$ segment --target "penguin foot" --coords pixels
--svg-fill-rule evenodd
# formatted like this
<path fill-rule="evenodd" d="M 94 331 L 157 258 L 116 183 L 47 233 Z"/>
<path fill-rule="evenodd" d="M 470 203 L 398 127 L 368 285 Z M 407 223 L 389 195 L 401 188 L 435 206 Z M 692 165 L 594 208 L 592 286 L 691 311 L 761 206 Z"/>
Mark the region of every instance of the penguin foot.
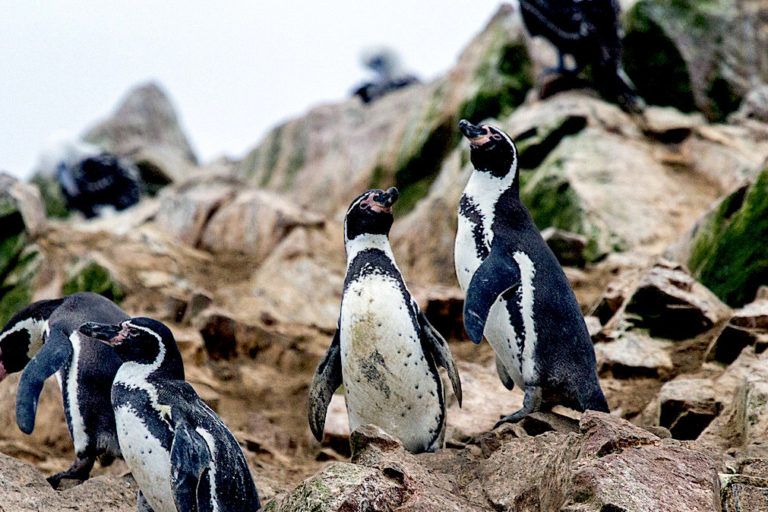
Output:
<path fill-rule="evenodd" d="M 70 467 L 66 470 L 53 475 L 47 478 L 47 480 L 54 489 L 58 489 L 63 479 L 84 481 L 88 479 L 96 457 L 88 457 L 86 458 L 77 458 Z"/>
<path fill-rule="evenodd" d="M 528 415 L 541 409 L 542 401 L 542 391 L 541 387 L 533 385 L 525 386 L 525 393 L 523 401 L 523 407 L 519 410 L 507 416 L 502 416 L 500 420 L 494 425 L 494 429 L 505 423 L 514 423 L 518 422 Z"/>

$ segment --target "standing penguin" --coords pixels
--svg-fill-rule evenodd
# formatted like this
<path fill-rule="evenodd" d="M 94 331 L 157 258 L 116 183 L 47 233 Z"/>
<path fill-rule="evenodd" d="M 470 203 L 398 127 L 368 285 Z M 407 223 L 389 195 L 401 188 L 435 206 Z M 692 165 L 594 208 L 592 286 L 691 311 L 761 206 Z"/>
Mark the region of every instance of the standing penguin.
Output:
<path fill-rule="evenodd" d="M 480 343 L 484 334 L 496 353 L 497 372 L 508 390 L 518 385 L 526 392 L 522 409 L 501 419 L 497 424 L 517 421 L 546 405 L 562 404 L 583 411 L 587 409 L 608 412 L 608 406 L 598 382 L 594 349 L 576 298 L 562 269 L 536 227 L 529 213 L 520 201 L 517 155 L 516 148 L 507 134 L 491 126 L 476 126 L 463 119 L 459 124 L 461 132 L 470 140 L 471 160 L 475 169 L 466 186 L 459 205 L 457 235 L 455 245 L 455 265 L 460 286 L 466 293 L 464 320 L 466 330 L 473 342 Z"/>
<path fill-rule="evenodd" d="M 111 399 L 115 417 L 119 442 L 124 457 L 139 487 L 138 508 L 139 512 L 206 512 L 210 511 L 249 512 L 260 508 L 257 492 L 243 454 L 237 441 L 221 420 L 199 397 L 185 379 L 182 359 L 172 332 L 160 322 L 147 318 L 134 318 L 115 324 L 85 323 L 79 331 L 112 347 L 122 362 L 113 382 Z"/>
<path fill-rule="evenodd" d="M 335 389 L 344 383 L 350 430 L 372 422 L 401 440 L 406 449 L 415 453 L 435 450 L 443 446 L 446 404 L 437 365 L 447 368 L 456 398 L 461 405 L 461 387 L 459 375 L 446 341 L 429 322 L 409 293 L 394 258 L 388 237 L 393 220 L 391 209 L 399 194 L 395 187 L 386 190 L 370 190 L 353 201 L 347 212 L 344 225 L 347 268 L 338 326 L 327 354 L 316 370 L 309 392 L 309 421 L 311 430 L 319 442 L 322 438 L 327 408 Z"/>
<path fill-rule="evenodd" d="M 74 445 L 76 457 L 70 468 L 47 479 L 55 489 L 62 479 L 87 480 L 97 457 L 102 456 L 102 464 L 120 455 L 113 415 L 110 410 L 110 386 L 121 362 L 111 350 L 96 343 L 90 343 L 76 330 L 85 321 L 119 322 L 129 316 L 111 301 L 95 293 L 81 292 L 59 299 L 38 301 L 15 314 L 0 332 L 0 381 L 8 373 L 23 371 L 16 395 L 16 418 L 19 428 L 29 435 L 34 429 L 38 400 L 45 380 L 55 373 L 61 389 L 66 420 Z"/>

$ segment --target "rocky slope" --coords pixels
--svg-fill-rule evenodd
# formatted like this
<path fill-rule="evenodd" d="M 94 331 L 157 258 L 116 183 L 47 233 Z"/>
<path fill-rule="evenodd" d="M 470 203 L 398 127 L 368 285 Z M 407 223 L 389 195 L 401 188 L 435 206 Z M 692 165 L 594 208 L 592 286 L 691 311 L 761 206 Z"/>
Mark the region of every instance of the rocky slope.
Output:
<path fill-rule="evenodd" d="M 637 73 L 632 47 L 674 49 L 679 60 L 643 60 L 646 76 L 665 76 L 665 84 L 637 83 L 651 105 L 642 115 L 629 115 L 585 89 L 540 98 L 531 85 L 554 58 L 548 44 L 525 35 L 516 6 L 504 6 L 464 51 L 454 68 L 436 81 L 398 91 L 369 106 L 355 99 L 318 108 L 273 130 L 244 159 L 198 165 L 163 91 L 150 84 L 134 89 L 114 114 L 86 132 L 86 137 L 139 162 L 143 175 L 160 191 L 130 210 L 94 221 L 45 219 L 41 213 L 51 194 L 0 176 L 0 319 L 4 322 L 28 301 L 93 289 L 116 300 L 130 313 L 160 318 L 173 328 L 185 359 L 189 381 L 239 437 L 267 510 L 533 510 L 596 511 L 759 510 L 768 507 L 768 354 L 768 256 L 768 141 L 767 96 L 747 91 L 766 76 L 765 8 L 758 2 L 703 1 L 682 12 L 679 1 L 625 1 L 628 72 Z M 613 415 L 579 414 L 561 408 L 491 432 L 495 419 L 521 406 L 520 390 L 508 391 L 497 380 L 491 348 L 466 341 L 461 322 L 462 297 L 455 281 L 452 256 L 458 198 L 471 170 L 467 147 L 458 134 L 457 121 L 465 116 L 476 122 L 490 117 L 516 139 L 519 148 L 523 199 L 566 268 L 593 335 L 601 381 Z M 342 394 L 333 398 L 323 444 L 315 443 L 306 421 L 306 394 L 313 370 L 328 346 L 336 321 L 345 269 L 341 219 L 349 200 L 368 187 L 399 186 L 403 195 L 392 234 L 395 255 L 416 298 L 438 329 L 448 337 L 463 378 L 464 407 L 449 401 L 447 447 L 437 453 L 413 456 L 374 426 L 349 435 Z M 27 437 L 17 430 L 13 412 L 17 374 L 0 384 L 0 470 L 0 510 L 134 510 L 135 488 L 122 461 L 95 469 L 92 481 L 58 493 L 47 488 L 42 476 L 67 468 L 72 450 L 55 383 L 45 385 L 35 432 Z M 723 32 L 693 32 L 685 27 L 703 21 Z M 701 49 L 715 47 L 722 59 L 710 60 Z M 754 34 L 726 27 L 754 27 Z"/>

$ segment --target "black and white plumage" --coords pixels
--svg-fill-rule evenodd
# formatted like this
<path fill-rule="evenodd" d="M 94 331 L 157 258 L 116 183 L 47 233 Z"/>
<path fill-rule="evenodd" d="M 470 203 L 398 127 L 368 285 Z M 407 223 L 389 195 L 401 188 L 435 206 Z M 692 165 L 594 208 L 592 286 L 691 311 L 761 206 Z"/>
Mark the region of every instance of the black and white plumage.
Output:
<path fill-rule="evenodd" d="M 554 72 L 578 73 L 587 65 L 591 65 L 594 82 L 598 90 L 610 100 L 615 101 L 624 109 L 630 111 L 638 111 L 642 109 L 643 103 L 623 69 L 621 62 L 622 49 L 619 24 L 620 7 L 617 0 L 520 0 L 521 14 L 527 29 L 532 36 L 542 36 L 549 40 L 558 50 L 558 65 Z M 565 65 L 565 55 L 572 55 L 575 61 L 575 68 L 569 70 Z"/>
<path fill-rule="evenodd" d="M 146 318 L 133 318 L 117 324 L 86 323 L 80 327 L 80 332 L 112 347 L 122 362 L 112 385 L 112 403 L 121 451 L 140 489 L 138 500 L 140 511 L 169 512 L 252 511 L 260 508 L 258 495 L 245 459 L 237 441 L 221 420 L 199 397 L 185 380 L 182 358 L 171 331 L 160 322 Z"/>
<path fill-rule="evenodd" d="M 461 287 L 466 293 L 464 313 L 465 328 L 473 341 L 478 344 L 484 335 L 496 352 L 498 374 L 507 388 L 517 385 L 525 391 L 523 408 L 499 421 L 516 421 L 546 405 L 562 404 L 580 410 L 609 411 L 598 382 L 594 349 L 576 298 L 562 269 L 536 227 L 529 213 L 519 200 L 519 180 L 516 148 L 507 134 L 491 126 L 476 126 L 462 119 L 460 129 L 470 141 L 472 163 L 475 168 L 460 200 L 455 251 L 456 272 Z"/>
<path fill-rule="evenodd" d="M 42 155 L 38 169 L 39 173 L 56 177 L 69 210 L 79 210 L 86 218 L 94 217 L 107 207 L 122 210 L 138 203 L 142 192 L 142 183 L 139 171 L 133 163 L 126 159 L 102 150 L 95 146 L 66 139 L 54 140 Z"/>
<path fill-rule="evenodd" d="M 110 349 L 86 339 L 78 332 L 78 327 L 86 321 L 117 322 L 125 319 L 129 316 L 108 299 L 93 293 L 81 292 L 60 299 L 38 301 L 15 314 L 0 333 L 0 379 L 7 374 L 23 370 L 16 397 L 16 417 L 19 428 L 28 435 L 34 430 L 38 399 L 45 380 L 55 373 L 61 389 L 66 420 L 74 445 L 76 459 L 68 470 L 49 477 L 48 481 L 56 488 L 63 478 L 83 480 L 87 479 L 97 457 L 101 456 L 103 463 L 120 454 L 113 415 L 110 406 L 110 387 L 121 361 Z"/>
<path fill-rule="evenodd" d="M 406 449 L 414 453 L 435 450 L 443 445 L 446 408 L 442 383 L 437 370 L 438 365 L 447 369 L 456 397 L 461 405 L 461 387 L 459 375 L 446 341 L 428 321 L 408 291 L 395 261 L 388 238 L 393 219 L 391 208 L 399 195 L 396 188 L 387 191 L 373 190 L 366 192 L 353 201 L 347 212 L 345 220 L 345 246 L 347 254 L 347 271 L 337 329 L 328 352 L 316 371 L 309 392 L 309 421 L 312 432 L 320 442 L 322 438 L 328 404 L 335 390 L 344 383 L 350 430 L 369 423 L 375 424 L 402 441 Z"/>
<path fill-rule="evenodd" d="M 385 48 L 379 48 L 366 52 L 362 59 L 365 66 L 375 73 L 376 77 L 372 80 L 361 85 L 352 94 L 359 96 L 364 103 L 370 103 L 387 94 L 398 89 L 420 82 L 416 76 L 403 70 L 395 53 Z"/>

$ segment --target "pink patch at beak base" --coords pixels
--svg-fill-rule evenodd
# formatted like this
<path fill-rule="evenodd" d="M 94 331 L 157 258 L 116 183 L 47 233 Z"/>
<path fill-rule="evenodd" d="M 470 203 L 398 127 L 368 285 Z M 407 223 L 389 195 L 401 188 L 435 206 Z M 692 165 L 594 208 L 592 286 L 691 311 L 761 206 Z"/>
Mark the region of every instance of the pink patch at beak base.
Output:
<path fill-rule="evenodd" d="M 7 376 L 7 372 L 2 362 L 0 362 L 0 381 L 1 381 Z"/>

